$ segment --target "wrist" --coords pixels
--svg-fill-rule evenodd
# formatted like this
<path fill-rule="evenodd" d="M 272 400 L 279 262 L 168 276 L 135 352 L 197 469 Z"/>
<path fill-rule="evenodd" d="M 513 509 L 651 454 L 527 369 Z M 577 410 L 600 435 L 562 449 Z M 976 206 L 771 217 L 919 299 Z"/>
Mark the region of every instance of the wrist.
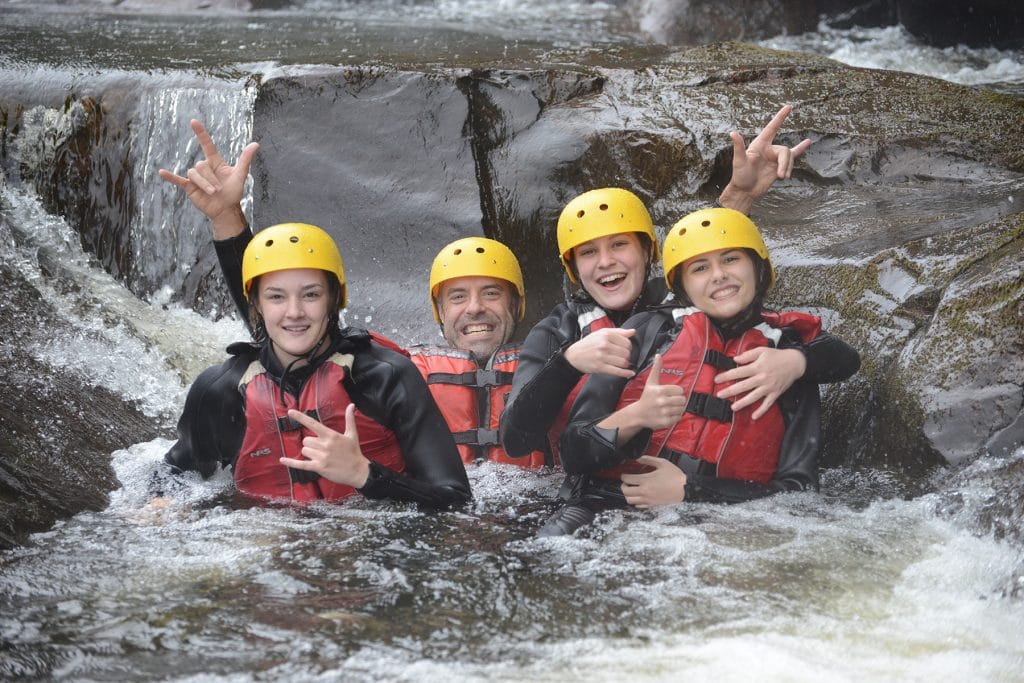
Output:
<path fill-rule="evenodd" d="M 226 210 L 211 219 L 213 239 L 217 241 L 221 241 L 233 238 L 241 234 L 248 225 L 240 205 Z"/>
<path fill-rule="evenodd" d="M 364 457 L 359 462 L 357 468 L 355 479 L 356 483 L 352 486 L 357 489 L 361 489 L 366 486 L 370 479 L 371 472 L 370 461 Z"/>
<path fill-rule="evenodd" d="M 748 192 L 737 189 L 730 182 L 718 197 L 717 204 L 722 207 L 733 209 L 749 216 L 749 214 L 754 202 L 754 197 Z"/>

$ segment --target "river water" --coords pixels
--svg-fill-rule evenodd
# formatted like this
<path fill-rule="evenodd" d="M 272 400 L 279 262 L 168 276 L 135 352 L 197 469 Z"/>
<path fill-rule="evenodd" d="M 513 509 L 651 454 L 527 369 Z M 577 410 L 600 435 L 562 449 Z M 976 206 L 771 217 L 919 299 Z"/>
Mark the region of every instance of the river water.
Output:
<path fill-rule="evenodd" d="M 888 473 L 840 468 L 824 471 L 821 494 L 793 494 L 736 506 L 688 506 L 651 512 L 608 512 L 577 538 L 535 539 L 560 477 L 492 465 L 470 468 L 475 502 L 463 511 L 428 515 L 402 505 L 362 501 L 304 509 L 250 506 L 235 496 L 225 472 L 207 481 L 187 478 L 174 506 L 159 512 L 147 508 L 147 481 L 170 442 L 161 437 L 111 453 L 120 486 L 105 510 L 77 515 L 0 557 L 0 679 L 224 681 L 281 680 L 553 680 L 1024 681 L 1024 554 L 1013 518 L 1001 506 L 1003 473 L 1022 471 L 1024 451 L 979 459 L 964 471 L 911 483 Z M 643 40 L 616 18 L 614 3 L 461 2 L 320 3 L 284 13 L 143 15 L 94 3 L 0 3 L 0 82 L 7 88 L 71 88 L 84 82 L 142 79 L 168 85 L 140 105 L 155 112 L 133 131 L 156 158 L 179 138 L 159 126 L 169 113 L 199 110 L 231 130 L 234 153 L 248 138 L 246 74 L 285 64 L 316 64 L 344 44 L 346 59 L 363 60 L 400 50 L 411 60 L 429 62 L 439 50 L 516 50 L 527 37 L 559 47 L 617 45 Z M 144 302 L 82 251 L 73 230 L 16 181 L 3 187 L 0 257 L 35 283 L 65 321 L 57 337 L 30 350 L 55 373 L 72 372 L 133 402 L 157 423 L 171 428 L 184 400 L 184 378 L 220 356 L 223 345 L 246 334 L 231 316 L 214 320 L 169 300 L 185 275 L 174 270 L 175 253 L 189 259 L 206 225 L 150 177 L 139 177 L 138 218 L 155 259 L 145 278 L 162 283 Z M 918 70 L 1020 95 L 1021 54 L 920 49 L 896 28 L 838 33 L 824 28 L 810 37 L 777 39 L 777 46 L 825 53 L 852 63 L 884 51 L 893 62 L 869 66 Z M 41 108 L 32 125 L 46 126 L 47 111 Z M 31 162 L 32 150 L 18 150 L 21 163 Z"/>

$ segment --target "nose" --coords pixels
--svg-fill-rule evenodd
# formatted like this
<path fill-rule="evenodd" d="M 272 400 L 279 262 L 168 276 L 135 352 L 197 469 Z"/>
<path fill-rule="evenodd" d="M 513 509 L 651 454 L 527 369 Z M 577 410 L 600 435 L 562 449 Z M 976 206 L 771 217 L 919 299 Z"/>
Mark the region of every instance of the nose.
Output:
<path fill-rule="evenodd" d="M 710 266 L 710 273 L 712 281 L 717 281 L 721 279 L 725 276 L 725 270 L 720 263 L 716 262 L 712 262 Z"/>
<path fill-rule="evenodd" d="M 478 292 L 472 292 L 468 297 L 466 308 L 466 312 L 471 315 L 476 315 L 484 310 L 482 294 Z"/>
<path fill-rule="evenodd" d="M 606 245 L 600 245 L 598 253 L 599 258 L 598 263 L 598 267 L 606 268 L 616 263 L 612 249 Z"/>
<path fill-rule="evenodd" d="M 286 316 L 290 318 L 297 318 L 302 316 L 304 312 L 303 304 L 301 297 L 296 296 L 292 297 L 288 297 L 287 301 Z"/>

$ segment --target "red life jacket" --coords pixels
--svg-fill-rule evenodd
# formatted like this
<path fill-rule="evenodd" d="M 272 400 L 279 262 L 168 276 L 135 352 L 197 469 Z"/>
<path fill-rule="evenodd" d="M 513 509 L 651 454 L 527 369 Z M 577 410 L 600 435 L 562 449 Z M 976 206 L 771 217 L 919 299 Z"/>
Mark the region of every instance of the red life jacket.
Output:
<path fill-rule="evenodd" d="M 750 419 L 758 404 L 733 412 L 728 399 L 717 398 L 715 394 L 730 385 L 726 383 L 716 385 L 713 380 L 716 375 L 735 366 L 734 357 L 752 348 L 777 345 L 784 328 L 793 328 L 806 343 L 820 334 L 820 318 L 800 313 L 770 313 L 762 315 L 764 322 L 744 332 L 740 337 L 724 341 L 708 317 L 696 308 L 677 309 L 674 313 L 680 326 L 677 335 L 662 353 L 662 384 L 676 384 L 684 389 L 688 398 L 687 409 L 673 427 L 654 431 L 645 450 L 645 454 L 666 457 L 692 456 L 713 465 L 717 477 L 768 483 L 774 475 L 785 430 L 782 413 L 777 402 L 756 421 Z M 651 371 L 649 365 L 627 384 L 620 397 L 618 409 L 639 400 Z M 642 472 L 650 469 L 631 460 L 597 474 L 601 478 L 618 479 L 624 472 Z"/>
<path fill-rule="evenodd" d="M 245 400 L 246 429 L 241 448 L 233 469 L 234 482 L 241 492 L 258 497 L 291 499 L 302 504 L 318 500 L 338 501 L 353 495 L 356 491 L 352 487 L 331 482 L 312 472 L 290 469 L 278 462 L 280 457 L 306 459 L 301 455 L 302 439 L 312 433 L 290 419 L 287 413 L 289 409 L 301 410 L 335 431 L 345 432 L 345 410 L 352 401 L 341 381 L 351 366 L 352 356 L 336 353 L 320 365 L 303 386 L 298 399 L 278 387 L 259 361 L 253 361 L 238 384 Z M 399 473 L 404 472 L 405 464 L 395 433 L 357 410 L 355 416 L 361 449 L 365 457 Z"/>
<path fill-rule="evenodd" d="M 586 380 L 589 375 L 583 375 L 565 399 L 559 412 L 548 431 L 548 439 L 553 456 L 556 463 L 560 463 L 558 447 L 559 440 L 567 425 L 572 407 Z M 595 304 L 591 304 L 585 307 L 581 307 L 577 318 L 580 331 L 579 340 L 597 330 L 614 328 L 616 326 L 604 310 Z"/>
<path fill-rule="evenodd" d="M 506 403 L 519 355 L 519 344 L 510 344 L 502 347 L 496 352 L 489 369 L 480 369 L 473 355 L 468 352 L 448 347 L 414 347 L 411 351 L 412 360 L 423 376 L 456 442 L 462 461 L 467 464 L 482 460 L 512 464 L 526 468 L 538 468 L 551 464 L 547 455 L 539 450 L 519 458 L 510 458 L 501 446 L 498 434 L 499 420 Z"/>

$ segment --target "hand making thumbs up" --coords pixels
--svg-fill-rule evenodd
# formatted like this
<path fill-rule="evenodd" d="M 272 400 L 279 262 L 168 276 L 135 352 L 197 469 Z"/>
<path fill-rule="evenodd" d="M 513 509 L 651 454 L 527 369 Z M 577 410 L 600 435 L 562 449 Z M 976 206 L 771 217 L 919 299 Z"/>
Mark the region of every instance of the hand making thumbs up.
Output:
<path fill-rule="evenodd" d="M 687 402 L 684 389 L 676 384 L 661 384 L 661 378 L 663 367 L 663 362 L 660 354 L 656 354 L 651 369 L 640 398 L 635 405 L 644 427 L 655 429 L 668 428 L 675 424 L 686 408 Z"/>

